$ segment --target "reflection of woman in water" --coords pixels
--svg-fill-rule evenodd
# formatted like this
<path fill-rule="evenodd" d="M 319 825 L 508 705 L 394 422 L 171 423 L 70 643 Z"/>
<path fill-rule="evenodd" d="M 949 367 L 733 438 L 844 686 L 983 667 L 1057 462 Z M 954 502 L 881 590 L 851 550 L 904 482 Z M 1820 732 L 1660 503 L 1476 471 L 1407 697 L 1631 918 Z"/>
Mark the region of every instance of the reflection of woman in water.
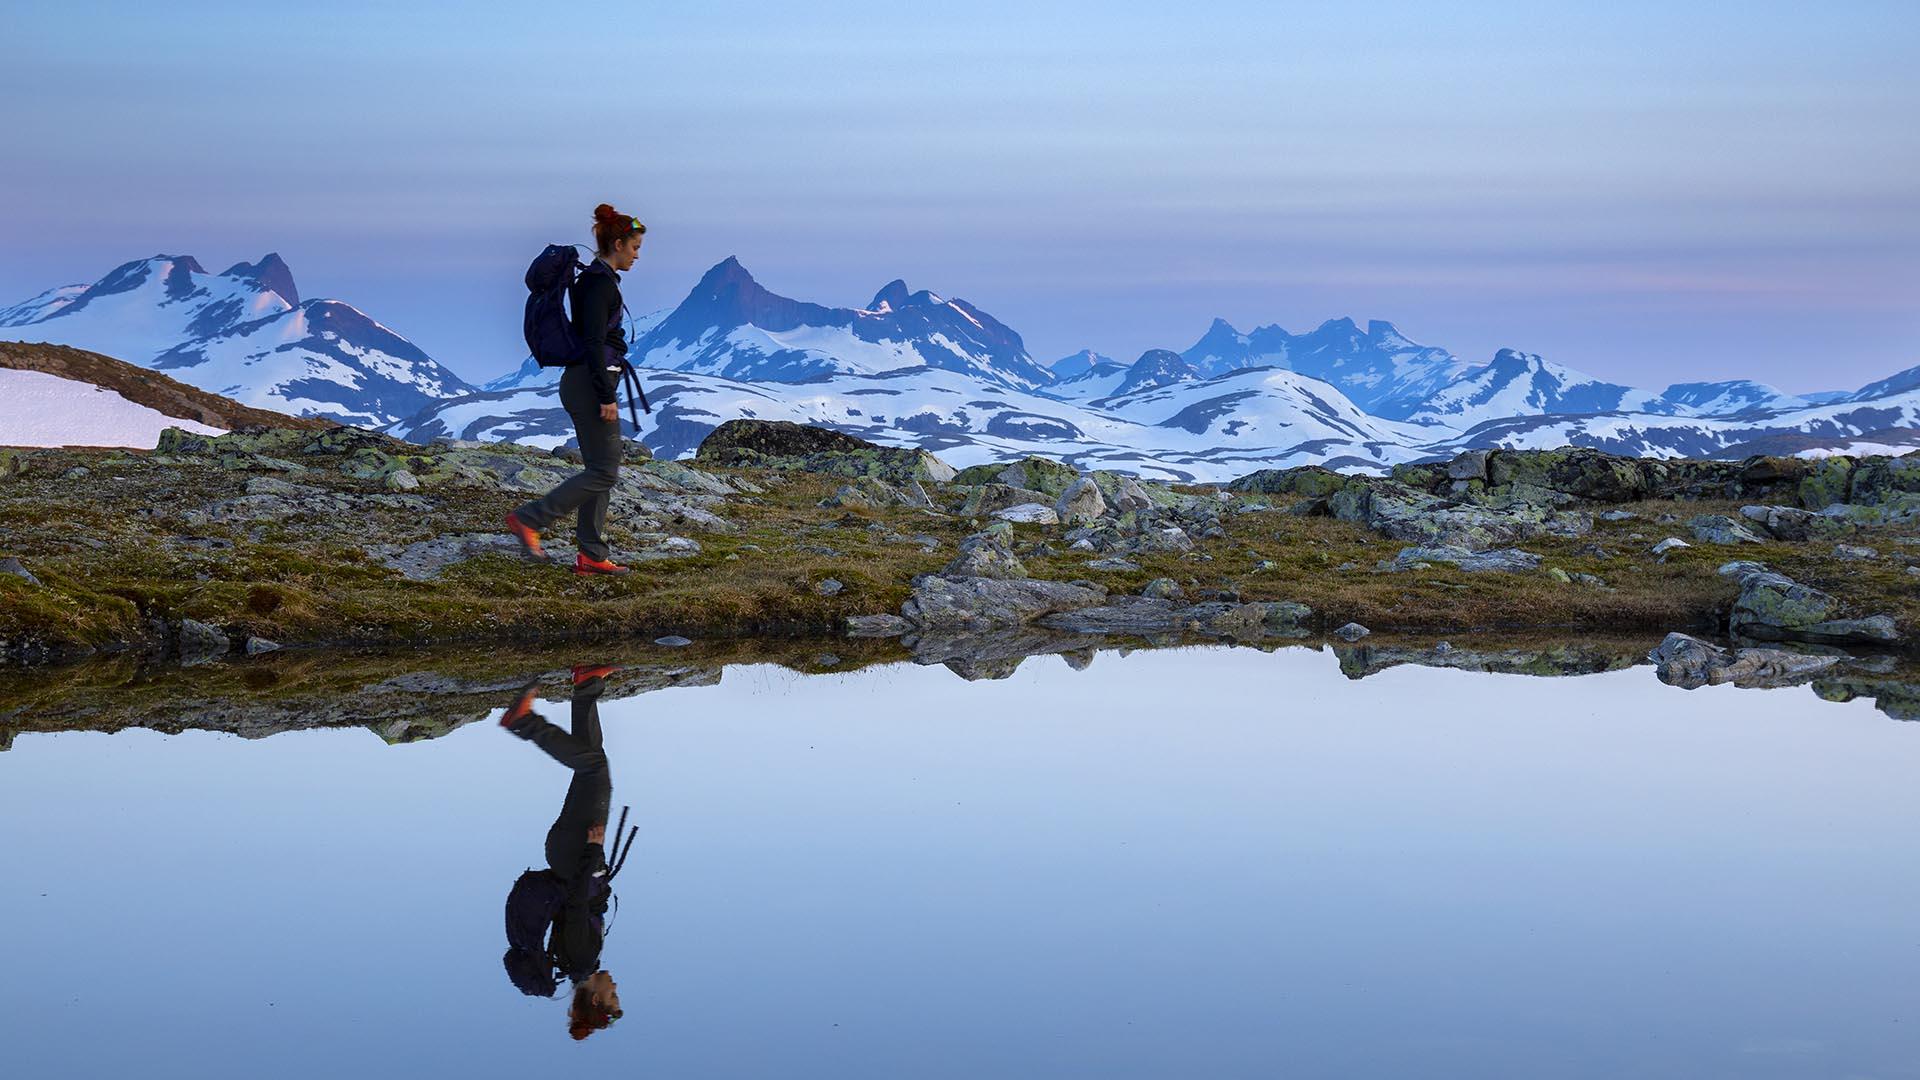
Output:
<path fill-rule="evenodd" d="M 604 843 L 612 788 L 597 708 L 605 677 L 618 667 L 574 667 L 571 732 L 561 729 L 533 711 L 536 687 L 528 686 L 502 716 L 501 725 L 516 736 L 534 743 L 574 773 L 559 815 L 546 838 L 547 871 L 529 870 L 516 882 L 506 904 L 508 948 L 504 961 L 509 977 L 523 993 L 551 998 L 557 986 L 556 972 L 572 981 L 568 1032 L 578 1041 L 622 1016 L 615 981 L 599 965 L 611 882 L 624 858 L 618 827 L 615 831 L 615 856 L 610 867 Z"/>

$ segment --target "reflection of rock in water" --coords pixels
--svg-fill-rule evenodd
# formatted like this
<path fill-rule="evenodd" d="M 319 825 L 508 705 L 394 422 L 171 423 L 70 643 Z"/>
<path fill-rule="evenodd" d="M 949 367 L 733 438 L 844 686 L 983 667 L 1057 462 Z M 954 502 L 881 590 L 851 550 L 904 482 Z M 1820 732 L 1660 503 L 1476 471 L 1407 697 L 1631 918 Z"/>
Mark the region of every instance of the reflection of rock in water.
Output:
<path fill-rule="evenodd" d="M 397 655 L 279 653 L 266 660 L 148 669 L 130 657 L 0 676 L 0 751 L 11 746 L 16 733 L 85 730 L 109 732 L 135 727 L 165 731 L 210 730 L 251 738 L 318 727 L 364 727 L 391 744 L 436 738 L 490 714 L 529 670 L 550 669 L 553 694 L 563 693 L 571 654 L 530 651 L 416 652 Z M 818 640 L 714 642 L 667 650 L 634 642 L 605 652 L 626 669 L 610 680 L 605 695 L 616 699 L 671 687 L 716 684 L 729 663 L 776 664 L 798 672 L 844 671 L 905 660 L 945 667 L 964 680 L 1009 678 L 1027 657 L 1057 655 L 1074 671 L 1084 671 L 1103 649 L 1125 656 L 1138 647 L 1195 646 L 1193 636 L 1176 633 L 1112 636 L 1051 630 L 1031 625 L 978 634 L 919 635 L 896 640 L 839 639 L 832 654 L 821 654 Z M 1566 676 L 1618 670 L 1644 661 L 1651 643 L 1641 638 L 1560 641 L 1483 636 L 1419 645 L 1372 637 L 1356 644 L 1330 644 L 1343 674 L 1355 680 L 1401 664 L 1533 676 Z M 1880 710 L 1899 719 L 1920 719 L 1920 667 L 1891 655 L 1852 657 L 1830 647 L 1802 646 L 1780 657 L 1749 655 L 1702 642 L 1700 672 L 1660 670 L 1663 680 L 1682 686 L 1724 681 L 1752 685 L 1804 682 L 1821 665 L 1812 690 L 1828 701 L 1872 698 Z M 1328 642 L 1294 643 L 1270 638 L 1232 646 L 1270 651 L 1291 648 L 1326 649 Z"/>
<path fill-rule="evenodd" d="M 1545 676 L 1583 675 L 1623 669 L 1639 663 L 1647 650 L 1644 642 L 1622 641 L 1582 641 L 1526 647 L 1494 648 L 1457 647 L 1443 641 L 1428 647 L 1371 642 L 1333 645 L 1342 673 L 1355 680 L 1404 664 L 1480 672 Z"/>
<path fill-rule="evenodd" d="M 1774 688 L 1795 685 L 1809 681 L 1813 675 L 1840 663 L 1840 656 L 1766 647 L 1723 648 L 1690 635 L 1676 632 L 1670 634 L 1648 654 L 1660 681 L 1685 689 L 1728 683 L 1740 688 Z"/>
<path fill-rule="evenodd" d="M 1813 692 L 1825 701 L 1844 702 L 1863 697 L 1872 699 L 1877 709 L 1895 719 L 1905 721 L 1920 721 L 1920 673 L 1901 679 L 1865 673 L 1814 680 L 1812 685 Z"/>

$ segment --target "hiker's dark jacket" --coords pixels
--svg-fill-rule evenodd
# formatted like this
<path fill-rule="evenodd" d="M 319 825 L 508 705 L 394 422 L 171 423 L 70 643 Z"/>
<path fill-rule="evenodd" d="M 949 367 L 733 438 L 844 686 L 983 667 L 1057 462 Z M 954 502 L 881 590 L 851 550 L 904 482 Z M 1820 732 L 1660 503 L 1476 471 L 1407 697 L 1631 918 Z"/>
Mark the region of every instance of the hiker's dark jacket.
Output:
<path fill-rule="evenodd" d="M 588 365 L 598 401 L 603 405 L 616 403 L 618 385 L 628 350 L 621 318 L 623 310 L 618 274 L 603 259 L 595 258 L 577 277 L 569 293 L 573 329 L 586 354 L 581 362 Z"/>
<path fill-rule="evenodd" d="M 581 864 L 574 872 L 564 875 L 566 898 L 560 910 L 556 913 L 548 948 L 564 974 L 576 979 L 583 978 L 598 969 L 605 928 L 599 924 L 607 908 L 608 887 L 604 875 L 607 869 L 603 845 L 589 842 L 583 849 Z"/>

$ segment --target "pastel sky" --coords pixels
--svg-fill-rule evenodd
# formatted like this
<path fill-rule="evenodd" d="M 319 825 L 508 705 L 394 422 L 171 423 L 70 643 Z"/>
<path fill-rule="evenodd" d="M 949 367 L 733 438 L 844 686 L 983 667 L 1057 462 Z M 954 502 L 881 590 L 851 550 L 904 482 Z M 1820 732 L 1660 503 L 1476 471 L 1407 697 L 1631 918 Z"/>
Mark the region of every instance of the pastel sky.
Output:
<path fill-rule="evenodd" d="M 307 293 L 357 304 L 472 379 L 516 364 L 524 263 L 548 240 L 585 240 L 590 207 L 605 199 L 649 221 L 648 246 L 626 289 L 635 312 L 676 304 L 704 269 L 731 253 L 773 291 L 829 304 L 861 305 L 891 277 L 971 300 L 1020 331 L 1039 360 L 1090 347 L 1127 360 L 1152 347 L 1186 348 L 1214 318 L 1302 330 L 1339 315 L 1393 320 L 1409 336 L 1481 361 L 1505 345 L 1636 385 L 1746 376 L 1795 391 L 1854 386 L 1920 360 L 1920 4 L 1896 2 L 1342 2 L 849 4 L 712 0 L 697 4 L 12 4 L 0 18 L 0 89 L 7 151 L 0 173 L 0 304 L 154 253 L 195 254 L 212 270 L 277 249 Z"/>

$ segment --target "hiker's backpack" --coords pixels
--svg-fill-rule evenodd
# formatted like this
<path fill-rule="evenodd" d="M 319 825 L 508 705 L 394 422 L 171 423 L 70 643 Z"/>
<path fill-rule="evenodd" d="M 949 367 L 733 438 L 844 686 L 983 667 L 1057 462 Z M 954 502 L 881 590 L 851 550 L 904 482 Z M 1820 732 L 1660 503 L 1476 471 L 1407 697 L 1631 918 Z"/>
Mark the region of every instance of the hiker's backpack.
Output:
<path fill-rule="evenodd" d="M 554 871 L 527 869 L 514 883 L 505 904 L 505 927 L 508 945 L 503 961 L 506 972 L 516 987 L 529 996 L 551 997 L 557 987 L 559 974 L 548 935 L 567 898 L 567 885 Z M 589 885 L 593 899 L 589 916 L 596 932 L 603 933 L 605 905 L 609 896 L 609 887 L 604 876 L 595 876 Z"/>
<path fill-rule="evenodd" d="M 549 367 L 567 367 L 582 358 L 582 345 L 573 329 L 566 306 L 568 293 L 581 267 L 571 246 L 550 243 L 530 264 L 525 276 L 525 282 L 529 291 L 524 317 L 524 334 L 529 351 L 539 365 Z"/>

